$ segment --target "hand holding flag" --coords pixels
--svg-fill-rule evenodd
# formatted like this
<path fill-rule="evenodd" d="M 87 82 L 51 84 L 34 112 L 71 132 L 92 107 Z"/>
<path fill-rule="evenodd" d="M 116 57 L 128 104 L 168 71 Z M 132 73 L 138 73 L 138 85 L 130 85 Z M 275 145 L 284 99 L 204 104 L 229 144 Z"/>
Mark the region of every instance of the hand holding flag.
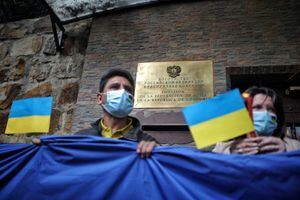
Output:
<path fill-rule="evenodd" d="M 246 108 L 243 100 L 238 89 L 236 89 L 226 93 L 198 103 L 185 107 L 182 111 L 189 127 L 196 144 L 197 148 L 201 148 L 209 146 L 214 144 L 218 142 L 228 140 L 241 135 L 245 134 L 254 130 L 253 124 L 251 120 L 248 112 Z"/>

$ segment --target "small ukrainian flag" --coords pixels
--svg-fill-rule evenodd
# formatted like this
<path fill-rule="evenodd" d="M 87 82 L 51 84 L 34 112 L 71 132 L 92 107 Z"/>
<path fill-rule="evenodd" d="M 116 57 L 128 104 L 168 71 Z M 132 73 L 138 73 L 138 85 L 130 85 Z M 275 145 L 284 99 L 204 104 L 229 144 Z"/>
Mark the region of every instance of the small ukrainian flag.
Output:
<path fill-rule="evenodd" d="M 10 111 L 9 117 L 6 128 L 5 134 L 10 134 L 29 133 L 40 132 L 45 133 L 49 132 L 50 122 L 51 111 L 53 98 L 51 97 L 40 97 L 36 98 L 31 98 L 19 100 L 15 100 L 12 105 Z"/>
<path fill-rule="evenodd" d="M 236 89 L 226 93 L 198 103 L 185 107 L 182 111 L 193 137 L 196 144 L 197 148 L 201 148 L 209 146 L 222 141 L 228 140 L 246 133 L 253 131 L 254 127 L 248 111 L 247 111 L 243 100 L 238 89 Z"/>

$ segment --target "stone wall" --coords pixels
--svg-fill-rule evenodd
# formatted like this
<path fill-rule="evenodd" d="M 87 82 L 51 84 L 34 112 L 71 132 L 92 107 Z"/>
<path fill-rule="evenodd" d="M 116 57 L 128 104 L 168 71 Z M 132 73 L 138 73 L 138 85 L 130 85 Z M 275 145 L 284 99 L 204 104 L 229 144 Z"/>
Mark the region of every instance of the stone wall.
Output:
<path fill-rule="evenodd" d="M 55 133 L 60 134 L 70 132 L 72 123 L 72 117 L 77 97 L 82 70 L 84 62 L 85 52 L 89 35 L 90 21 L 84 21 L 66 26 L 66 30 L 68 36 L 65 41 L 65 49 L 61 52 L 56 52 L 52 31 L 50 19 L 49 17 L 40 18 L 0 24 L 0 142 L 14 142 L 29 141 L 33 134 L 22 135 L 16 136 L 4 135 L 7 120 L 10 107 L 14 99 L 19 99 L 40 96 L 54 96 L 54 101 L 51 119 L 50 134 Z"/>
<path fill-rule="evenodd" d="M 230 0 L 232 1 L 222 0 L 219 1 L 184 1 L 154 5 L 111 13 L 94 19 L 90 36 L 74 119 L 73 130 L 75 131 L 88 126 L 90 122 L 100 116 L 100 109 L 95 103 L 95 95 L 97 91 L 98 81 L 102 71 L 112 67 L 121 67 L 129 70 L 135 75 L 138 62 L 198 60 L 212 59 L 214 63 L 215 94 L 226 91 L 226 67 L 290 65 L 300 65 L 300 1 L 294 0 Z M 144 110 L 143 114 L 145 118 L 152 116 L 150 112 Z"/>

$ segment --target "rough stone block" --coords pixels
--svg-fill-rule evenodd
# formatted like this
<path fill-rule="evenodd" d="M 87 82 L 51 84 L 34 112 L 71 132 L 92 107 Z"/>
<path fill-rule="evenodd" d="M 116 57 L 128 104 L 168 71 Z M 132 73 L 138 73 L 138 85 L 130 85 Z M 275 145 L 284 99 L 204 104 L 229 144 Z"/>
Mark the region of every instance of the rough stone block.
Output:
<path fill-rule="evenodd" d="M 52 35 L 51 37 L 49 37 L 46 41 L 43 51 L 44 54 L 49 55 L 56 55 L 56 51 L 57 52 L 55 43 L 54 38 Z"/>
<path fill-rule="evenodd" d="M 32 51 L 36 54 L 40 52 L 43 46 L 43 44 L 44 38 L 41 36 L 37 37 L 36 36 L 35 40 L 32 41 Z"/>
<path fill-rule="evenodd" d="M 25 68 L 26 62 L 23 58 L 18 58 L 17 62 L 13 68 L 13 69 L 10 76 L 11 76 L 11 79 L 15 81 L 18 80 L 19 80 L 24 77 L 25 72 Z"/>
<path fill-rule="evenodd" d="M 13 43 L 13 46 L 10 53 L 11 56 L 30 55 L 33 55 L 37 53 L 41 50 L 43 43 L 43 36 L 32 36 L 24 38 L 17 40 Z"/>
<path fill-rule="evenodd" d="M 7 43 L 1 42 L 0 43 L 0 60 L 4 59 L 6 56 L 9 50 L 9 45 Z"/>
<path fill-rule="evenodd" d="M 72 110 L 67 111 L 67 115 L 65 120 L 64 131 L 66 133 L 70 133 L 72 128 L 72 124 L 74 109 L 70 109 Z"/>
<path fill-rule="evenodd" d="M 34 64 L 31 69 L 29 74 L 29 78 L 30 82 L 40 82 L 46 80 L 48 78 L 51 71 L 52 67 L 51 63 L 43 63 L 39 62 L 35 64 Z"/>
<path fill-rule="evenodd" d="M 3 63 L 5 66 L 9 66 L 11 63 L 11 58 L 8 54 L 3 60 Z"/>
<path fill-rule="evenodd" d="M 21 89 L 21 84 L 13 84 L 0 88 L 0 110 L 3 110 L 9 108 L 12 103 L 12 102 L 18 95 Z"/>
<path fill-rule="evenodd" d="M 49 14 L 48 16 L 42 17 L 37 19 L 33 24 L 33 33 L 52 33 L 52 27 L 51 22 Z"/>
<path fill-rule="evenodd" d="M 54 72 L 55 76 L 60 79 L 73 78 L 80 78 L 81 76 L 83 65 L 84 60 L 84 56 L 80 55 L 81 54 L 77 54 L 71 57 L 61 57 L 60 63 L 58 65 L 55 69 Z"/>
<path fill-rule="evenodd" d="M 24 37 L 27 32 L 28 31 L 26 27 L 22 27 L 21 24 L 12 23 L 10 24 L 5 24 L 2 26 L 0 26 L 0 39 L 18 39 Z"/>
<path fill-rule="evenodd" d="M 2 83 L 10 81 L 15 81 L 19 80 L 23 78 L 25 74 L 25 69 L 26 61 L 22 58 L 18 58 L 14 66 L 10 67 L 5 67 L 0 65 L 0 83 Z M 10 66 L 6 64 L 11 64 L 11 60 L 10 57 L 7 57 L 7 62 L 4 62 L 5 65 Z"/>
<path fill-rule="evenodd" d="M 0 111 L 0 134 L 4 134 L 5 132 L 7 122 L 9 113 L 8 110 L 4 110 L 6 111 Z"/>
<path fill-rule="evenodd" d="M 31 89 L 24 94 L 23 97 L 26 98 L 33 97 L 50 96 L 52 95 L 52 84 L 49 82 L 48 82 L 37 86 L 32 89 Z"/>
<path fill-rule="evenodd" d="M 61 113 L 60 111 L 56 109 L 52 109 L 51 115 L 51 119 L 49 133 L 53 133 L 57 132 L 60 128 L 60 123 Z"/>
<path fill-rule="evenodd" d="M 2 65 L 1 67 L 0 65 L 0 84 L 8 81 L 9 79 L 9 72 L 10 70 L 6 68 L 5 70 Z"/>
<path fill-rule="evenodd" d="M 69 83 L 65 85 L 64 85 L 61 91 L 60 97 L 59 100 L 59 104 L 62 105 L 68 103 L 75 103 L 77 99 L 79 88 L 79 84 L 77 83 Z"/>

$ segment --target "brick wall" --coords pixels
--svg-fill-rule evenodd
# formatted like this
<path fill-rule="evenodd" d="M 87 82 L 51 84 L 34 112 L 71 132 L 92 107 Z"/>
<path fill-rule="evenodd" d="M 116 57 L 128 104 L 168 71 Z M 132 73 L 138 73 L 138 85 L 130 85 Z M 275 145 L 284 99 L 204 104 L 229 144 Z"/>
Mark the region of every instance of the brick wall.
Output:
<path fill-rule="evenodd" d="M 95 100 L 98 84 L 98 80 L 103 70 L 112 67 L 120 67 L 130 70 L 135 77 L 137 63 L 141 62 L 212 59 L 214 63 L 215 93 L 226 91 L 226 67 L 282 65 L 299 65 L 300 61 L 300 2 L 296 0 L 221 0 L 219 1 L 194 1 L 170 3 L 164 3 L 156 5 L 116 12 L 98 17 L 93 20 L 80 87 L 76 110 L 73 119 L 73 131 L 77 130 L 87 126 L 92 121 L 101 115 L 100 108 L 96 105 Z"/>

